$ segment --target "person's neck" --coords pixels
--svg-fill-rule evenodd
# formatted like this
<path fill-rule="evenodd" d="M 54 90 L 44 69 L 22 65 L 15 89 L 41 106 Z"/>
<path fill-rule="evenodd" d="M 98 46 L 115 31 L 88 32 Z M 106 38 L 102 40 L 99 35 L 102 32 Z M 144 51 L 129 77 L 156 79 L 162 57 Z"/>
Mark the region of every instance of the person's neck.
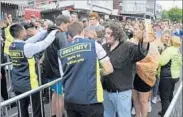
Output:
<path fill-rule="evenodd" d="M 119 44 L 121 42 L 117 41 L 116 41 L 111 45 L 110 50 L 110 51 L 114 50 Z"/>
<path fill-rule="evenodd" d="M 80 34 L 81 35 L 76 35 L 72 38 L 74 39 L 79 38 L 84 38 L 84 35 Z"/>
<path fill-rule="evenodd" d="M 64 31 L 64 28 L 63 27 L 59 27 L 60 30 L 63 31 Z"/>
<path fill-rule="evenodd" d="M 35 34 L 33 36 L 37 34 L 38 32 L 38 30 L 35 30 L 33 33 Z"/>
<path fill-rule="evenodd" d="M 136 37 L 133 37 L 134 40 L 138 42 L 140 40 Z"/>
<path fill-rule="evenodd" d="M 99 24 L 99 22 L 95 23 L 97 24 L 90 25 L 93 26 L 98 26 Z"/>
<path fill-rule="evenodd" d="M 24 41 L 24 39 L 20 38 L 16 38 L 16 40 L 19 40 Z"/>
<path fill-rule="evenodd" d="M 139 40 L 137 37 L 134 37 L 132 38 L 134 43 L 137 44 L 138 44 Z"/>

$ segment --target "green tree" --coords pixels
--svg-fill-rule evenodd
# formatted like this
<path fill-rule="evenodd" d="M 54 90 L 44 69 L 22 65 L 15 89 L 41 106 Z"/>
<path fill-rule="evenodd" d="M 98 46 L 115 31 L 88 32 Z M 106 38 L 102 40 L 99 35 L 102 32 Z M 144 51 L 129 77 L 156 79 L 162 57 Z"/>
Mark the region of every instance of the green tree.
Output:
<path fill-rule="evenodd" d="M 163 10 L 161 14 L 161 18 L 164 19 L 169 19 L 168 12 L 165 10 Z"/>
<path fill-rule="evenodd" d="M 168 18 L 172 21 L 182 21 L 182 9 L 181 9 L 177 7 L 173 8 L 168 11 L 167 10 Z"/>

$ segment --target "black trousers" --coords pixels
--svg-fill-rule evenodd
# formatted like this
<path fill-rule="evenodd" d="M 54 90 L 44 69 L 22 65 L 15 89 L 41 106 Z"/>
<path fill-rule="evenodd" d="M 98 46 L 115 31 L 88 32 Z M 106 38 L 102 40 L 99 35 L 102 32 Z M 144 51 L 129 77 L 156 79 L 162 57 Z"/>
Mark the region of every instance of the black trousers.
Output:
<path fill-rule="evenodd" d="M 40 97 L 40 93 L 38 92 L 39 93 L 32 94 L 31 98 L 32 96 L 32 103 L 33 113 L 33 117 L 43 117 L 45 116 L 41 116 L 41 108 Z M 20 117 L 20 114 L 21 114 L 21 117 L 29 117 L 28 108 L 28 107 L 30 103 L 30 97 L 27 97 L 20 100 L 20 110 L 18 108 L 18 112 L 18 117 Z M 17 92 L 14 93 L 17 95 L 19 95 L 23 93 Z M 22 112 L 20 113 L 19 112 L 20 111 Z M 18 107 L 18 103 L 17 106 Z"/>
<path fill-rule="evenodd" d="M 42 79 L 41 77 L 42 82 L 41 80 L 43 86 L 45 84 L 48 83 L 48 81 L 45 76 L 45 72 L 44 67 L 41 63 L 40 65 L 41 71 L 41 75 Z M 43 97 L 48 99 L 49 101 L 49 88 L 45 88 L 43 91 Z"/>
<path fill-rule="evenodd" d="M 2 74 L 1 85 L 1 95 L 3 99 L 3 100 L 7 100 L 8 98 L 7 86 L 6 79 L 5 75 Z"/>
<path fill-rule="evenodd" d="M 180 79 L 173 79 L 161 78 L 160 80 L 159 89 L 161 101 L 162 109 L 162 115 L 164 115 L 170 104 L 173 98 L 173 94 L 175 86 L 175 85 L 178 81 Z"/>
<path fill-rule="evenodd" d="M 76 104 L 70 103 L 65 103 L 65 107 L 67 112 L 68 117 L 103 117 L 104 112 L 104 108 L 102 103 L 93 104 L 87 105 Z"/>

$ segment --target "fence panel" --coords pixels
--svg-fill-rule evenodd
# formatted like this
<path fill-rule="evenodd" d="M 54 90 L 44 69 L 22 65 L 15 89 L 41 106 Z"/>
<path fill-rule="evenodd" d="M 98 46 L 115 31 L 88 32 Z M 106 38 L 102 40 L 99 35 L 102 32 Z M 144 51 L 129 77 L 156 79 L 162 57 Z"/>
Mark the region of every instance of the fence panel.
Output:
<path fill-rule="evenodd" d="M 175 95 L 169 107 L 164 116 L 165 117 L 182 117 L 182 82 L 181 82 Z"/>
<path fill-rule="evenodd" d="M 21 100 L 27 97 L 30 98 L 30 105 L 28 111 L 29 109 L 29 115 L 31 115 L 31 117 L 33 117 L 33 105 L 32 101 L 33 101 L 32 95 L 39 92 L 40 96 L 39 94 L 41 109 L 41 113 L 42 117 L 52 117 L 52 99 L 52 92 L 50 87 L 55 84 L 62 80 L 61 78 L 58 79 L 51 82 L 47 83 L 43 85 L 41 85 L 41 72 L 39 63 L 38 63 L 39 81 L 40 86 L 36 89 L 28 91 L 22 94 L 18 95 L 0 103 L 1 111 L 1 117 L 17 117 L 18 115 L 18 110 L 19 112 L 21 117 L 21 112 L 22 114 L 20 107 L 20 100 Z M 12 63 L 10 62 L 6 62 L 8 63 L 1 64 L 1 67 L 4 67 L 8 66 L 7 73 L 7 83 L 10 87 L 11 89 L 11 82 L 10 67 L 9 67 Z M 43 99 L 43 97 L 42 93 L 44 89 L 48 89 L 47 88 L 49 89 L 48 94 L 49 103 L 44 105 L 42 97 Z M 14 103 L 17 103 L 17 106 L 13 108 L 12 109 L 10 105 Z M 56 97 L 56 102 L 58 102 L 58 97 Z M 65 113 L 65 117 L 66 117 L 66 111 Z M 9 90 L 10 92 L 12 91 L 10 90 Z"/>

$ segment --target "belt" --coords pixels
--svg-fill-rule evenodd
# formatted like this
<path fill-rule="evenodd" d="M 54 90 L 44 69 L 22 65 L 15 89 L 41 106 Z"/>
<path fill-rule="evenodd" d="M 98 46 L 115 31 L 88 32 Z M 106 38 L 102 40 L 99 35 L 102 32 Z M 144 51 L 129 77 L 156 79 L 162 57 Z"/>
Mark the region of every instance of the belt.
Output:
<path fill-rule="evenodd" d="M 107 92 L 112 93 L 116 93 L 124 91 L 125 90 L 117 89 L 106 89 Z"/>

